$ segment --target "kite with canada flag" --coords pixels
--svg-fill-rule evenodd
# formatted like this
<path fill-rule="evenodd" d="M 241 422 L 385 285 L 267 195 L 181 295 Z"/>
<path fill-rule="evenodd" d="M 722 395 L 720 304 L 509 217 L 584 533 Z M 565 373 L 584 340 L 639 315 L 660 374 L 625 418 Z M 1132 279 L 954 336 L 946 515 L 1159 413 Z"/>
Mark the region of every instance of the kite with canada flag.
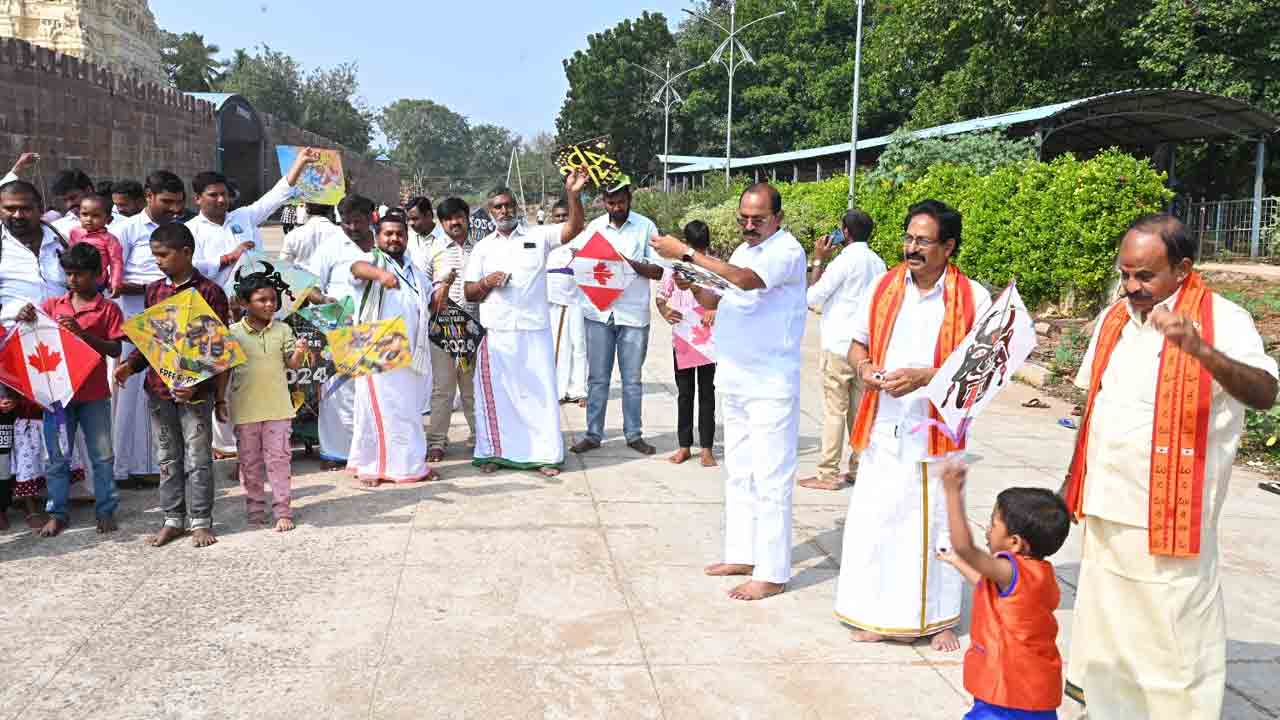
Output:
<path fill-rule="evenodd" d="M 604 236 L 596 232 L 575 255 L 571 266 L 578 287 L 599 310 L 604 311 L 612 305 L 635 277 L 635 271 Z"/>
<path fill-rule="evenodd" d="M 30 323 L 18 322 L 5 336 L 0 345 L 0 381 L 33 402 L 58 414 L 69 402 L 102 358 L 93 348 L 45 314 L 37 312 L 35 321 Z"/>

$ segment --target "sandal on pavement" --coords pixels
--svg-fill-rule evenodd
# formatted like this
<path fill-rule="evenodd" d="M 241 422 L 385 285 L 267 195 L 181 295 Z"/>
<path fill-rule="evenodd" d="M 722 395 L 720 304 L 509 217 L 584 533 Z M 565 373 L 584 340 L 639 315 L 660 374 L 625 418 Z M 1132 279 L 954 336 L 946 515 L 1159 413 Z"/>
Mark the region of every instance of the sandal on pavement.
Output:
<path fill-rule="evenodd" d="M 1021 406 L 1025 408 L 1042 409 L 1046 409 L 1050 406 L 1038 398 L 1034 398 L 1025 402 L 1021 403 Z"/>

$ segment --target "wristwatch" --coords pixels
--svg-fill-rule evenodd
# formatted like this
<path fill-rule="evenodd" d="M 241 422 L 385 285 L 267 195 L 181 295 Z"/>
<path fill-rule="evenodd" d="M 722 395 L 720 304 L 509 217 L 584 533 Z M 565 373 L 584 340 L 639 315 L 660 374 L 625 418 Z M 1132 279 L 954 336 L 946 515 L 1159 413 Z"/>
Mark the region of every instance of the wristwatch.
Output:
<path fill-rule="evenodd" d="M 692 264 L 694 261 L 694 250 L 686 245 L 686 250 L 689 251 L 682 255 L 681 260 L 684 262 Z"/>

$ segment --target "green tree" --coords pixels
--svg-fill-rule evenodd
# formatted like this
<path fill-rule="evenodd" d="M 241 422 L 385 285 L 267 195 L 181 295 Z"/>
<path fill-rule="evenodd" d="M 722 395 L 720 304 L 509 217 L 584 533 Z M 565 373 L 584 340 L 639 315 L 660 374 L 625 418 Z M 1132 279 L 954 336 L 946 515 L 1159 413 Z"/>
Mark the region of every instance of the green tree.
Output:
<path fill-rule="evenodd" d="M 358 97 L 357 66 L 353 63 L 344 63 L 328 69 L 314 69 L 305 74 L 301 65 L 289 55 L 262 45 L 252 54 L 244 50 L 237 50 L 229 64 L 221 90 L 243 95 L 259 110 L 330 139 L 358 152 L 368 152 L 375 115 Z"/>
<path fill-rule="evenodd" d="M 424 99 L 400 99 L 383 108 L 379 120 L 379 125 L 387 139 L 390 157 L 406 175 L 449 176 L 461 176 L 467 174 L 471 153 L 471 128 L 466 118 L 443 105 Z"/>
<path fill-rule="evenodd" d="M 520 144 L 520 137 L 506 128 L 491 124 L 480 124 L 470 128 L 470 139 L 471 157 L 468 174 L 472 176 L 473 185 L 478 185 L 483 190 L 496 183 L 505 181 L 513 150 Z"/>
<path fill-rule="evenodd" d="M 202 34 L 191 32 L 179 34 L 164 32 L 161 49 L 162 64 L 171 84 L 179 90 L 186 92 L 210 92 L 221 82 L 226 63 L 215 58 L 220 51 L 217 45 L 205 44 Z"/>
<path fill-rule="evenodd" d="M 570 88 L 556 121 L 558 139 L 562 142 L 580 141 L 606 134 L 610 136 L 622 168 L 637 179 L 656 168 L 656 153 L 662 150 L 663 119 L 661 109 L 650 101 L 661 83 L 634 64 L 659 69 L 664 60 L 671 56 L 675 43 L 663 14 L 646 12 L 634 20 L 625 20 L 612 28 L 587 36 L 587 49 L 578 51 L 563 63 Z"/>

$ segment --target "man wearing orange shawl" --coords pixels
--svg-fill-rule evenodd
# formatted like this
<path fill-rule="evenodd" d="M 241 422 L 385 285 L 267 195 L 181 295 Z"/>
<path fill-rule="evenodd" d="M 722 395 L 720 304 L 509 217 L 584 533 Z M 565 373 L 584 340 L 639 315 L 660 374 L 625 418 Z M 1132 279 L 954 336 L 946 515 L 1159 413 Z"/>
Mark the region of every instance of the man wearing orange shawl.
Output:
<path fill-rule="evenodd" d="M 837 619 L 854 629 L 853 640 L 863 642 L 931 636 L 934 648 L 954 652 L 960 645 L 952 629 L 960 619 L 963 580 L 956 570 L 937 558 L 938 541 L 947 544 L 947 517 L 939 464 L 930 461 L 961 447 L 928 421 L 938 419 L 924 391 L 936 371 L 970 330 L 975 318 L 985 312 L 991 301 L 989 292 L 962 274 L 951 262 L 961 243 L 961 215 L 941 202 L 929 199 L 910 207 L 905 224 L 904 263 L 874 279 L 854 320 L 848 362 L 859 371 L 865 386 L 850 441 L 861 454 L 844 530 L 843 553 L 835 607 Z"/>
<path fill-rule="evenodd" d="M 1101 313 L 1075 384 L 1089 392 L 1070 470 L 1062 492 L 1074 516 L 1082 521 L 1084 537 L 1067 672 L 1067 695 L 1087 705 L 1090 720 L 1144 718 L 1215 719 L 1221 716 L 1225 679 L 1225 622 L 1218 564 L 1218 524 L 1245 418 L 1245 406 L 1266 410 L 1276 402 L 1277 370 L 1247 312 L 1208 289 L 1191 266 L 1197 248 L 1180 221 L 1168 215 L 1149 215 L 1136 220 L 1122 240 L 1117 264 L 1124 298 Z"/>

